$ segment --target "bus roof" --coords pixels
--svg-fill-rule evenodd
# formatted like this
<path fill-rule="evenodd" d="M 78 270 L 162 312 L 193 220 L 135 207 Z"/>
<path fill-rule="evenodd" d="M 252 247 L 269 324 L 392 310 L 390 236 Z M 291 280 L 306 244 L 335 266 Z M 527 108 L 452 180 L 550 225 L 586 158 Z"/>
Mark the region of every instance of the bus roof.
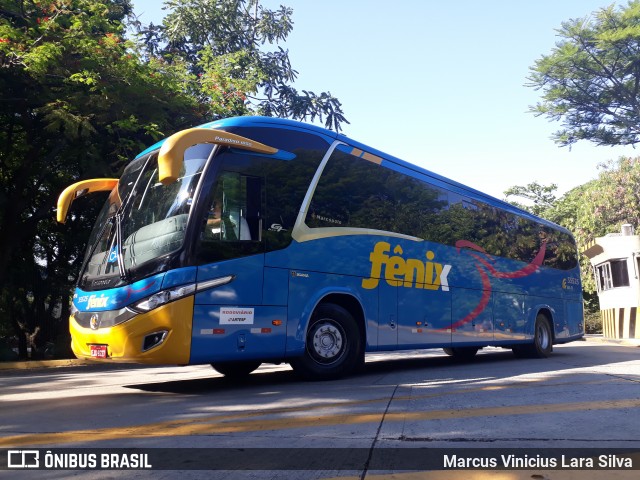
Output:
<path fill-rule="evenodd" d="M 409 162 L 385 153 L 342 134 L 331 131 L 322 127 L 293 120 L 274 117 L 252 116 L 243 116 L 223 119 L 196 126 L 200 128 L 223 129 L 233 127 L 266 127 L 271 126 L 293 130 L 305 131 L 322 137 L 329 143 L 338 140 L 382 158 L 382 165 L 388 162 L 404 168 L 415 173 L 417 178 L 421 175 L 427 176 L 440 183 L 456 193 L 468 195 L 473 198 L 488 203 L 501 209 L 511 211 L 519 215 L 567 232 L 571 234 L 567 229 L 545 219 L 536 216 L 511 204 L 456 181 L 438 174 Z M 136 158 L 160 148 L 167 138 L 165 138 L 141 152 Z"/>

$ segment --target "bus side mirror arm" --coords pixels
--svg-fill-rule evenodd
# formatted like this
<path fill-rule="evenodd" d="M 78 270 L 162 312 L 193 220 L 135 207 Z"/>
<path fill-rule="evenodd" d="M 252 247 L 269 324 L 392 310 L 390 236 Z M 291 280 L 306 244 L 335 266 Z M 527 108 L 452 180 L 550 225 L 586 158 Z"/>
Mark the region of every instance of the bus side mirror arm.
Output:
<path fill-rule="evenodd" d="M 118 179 L 106 178 L 96 179 L 84 180 L 73 184 L 66 188 L 59 196 L 57 204 L 57 221 L 63 224 L 66 222 L 68 211 L 72 203 L 75 199 L 90 193 L 101 191 L 111 191 L 118 183 Z"/>
<path fill-rule="evenodd" d="M 158 157 L 158 170 L 159 180 L 162 184 L 167 185 L 176 181 L 180 173 L 182 167 L 184 156 L 184 152 L 190 147 L 197 144 L 210 143 L 242 149 L 265 154 L 274 154 L 279 150 L 269 146 L 249 139 L 244 137 L 220 130 L 203 128 L 192 128 L 178 132 L 166 139 L 161 148 Z"/>

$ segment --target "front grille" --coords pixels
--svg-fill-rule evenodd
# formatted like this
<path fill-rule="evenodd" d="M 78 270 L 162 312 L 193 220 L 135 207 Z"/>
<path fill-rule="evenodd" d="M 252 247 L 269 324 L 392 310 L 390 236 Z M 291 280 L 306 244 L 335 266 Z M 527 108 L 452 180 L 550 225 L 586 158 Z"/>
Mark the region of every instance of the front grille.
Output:
<path fill-rule="evenodd" d="M 73 317 L 79 325 L 85 328 L 90 328 L 94 330 L 111 327 L 127 321 L 137 315 L 136 313 L 125 307 L 119 310 L 101 311 L 76 312 Z"/>

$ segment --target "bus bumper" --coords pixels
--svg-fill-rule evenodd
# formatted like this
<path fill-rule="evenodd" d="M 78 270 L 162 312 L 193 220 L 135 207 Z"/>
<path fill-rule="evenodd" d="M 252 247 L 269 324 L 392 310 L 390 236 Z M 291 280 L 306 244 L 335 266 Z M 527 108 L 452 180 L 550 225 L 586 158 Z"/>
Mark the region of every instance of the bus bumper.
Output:
<path fill-rule="evenodd" d="M 111 327 L 93 329 L 80 326 L 71 315 L 69 324 L 72 341 L 72 349 L 75 355 L 80 358 L 128 363 L 160 364 L 171 365 L 185 365 L 189 363 L 191 345 L 194 296 L 189 296 L 159 307 L 151 311 L 140 314 L 125 322 Z M 163 337 L 162 341 L 154 345 L 154 338 Z"/>

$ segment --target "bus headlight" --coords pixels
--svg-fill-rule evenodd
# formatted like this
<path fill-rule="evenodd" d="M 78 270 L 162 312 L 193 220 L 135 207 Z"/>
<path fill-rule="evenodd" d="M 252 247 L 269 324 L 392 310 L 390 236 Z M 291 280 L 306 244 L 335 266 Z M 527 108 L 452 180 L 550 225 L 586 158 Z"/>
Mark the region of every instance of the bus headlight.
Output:
<path fill-rule="evenodd" d="M 229 275 L 220 277 L 193 284 L 184 285 L 160 291 L 132 304 L 128 308 L 137 313 L 144 313 L 152 310 L 160 306 L 190 295 L 194 293 L 228 284 L 235 279 L 235 275 Z"/>
<path fill-rule="evenodd" d="M 196 291 L 196 284 L 189 284 L 165 290 L 158 292 L 135 303 L 130 306 L 131 309 L 139 313 L 147 312 L 165 304 L 169 303 L 192 294 Z"/>

